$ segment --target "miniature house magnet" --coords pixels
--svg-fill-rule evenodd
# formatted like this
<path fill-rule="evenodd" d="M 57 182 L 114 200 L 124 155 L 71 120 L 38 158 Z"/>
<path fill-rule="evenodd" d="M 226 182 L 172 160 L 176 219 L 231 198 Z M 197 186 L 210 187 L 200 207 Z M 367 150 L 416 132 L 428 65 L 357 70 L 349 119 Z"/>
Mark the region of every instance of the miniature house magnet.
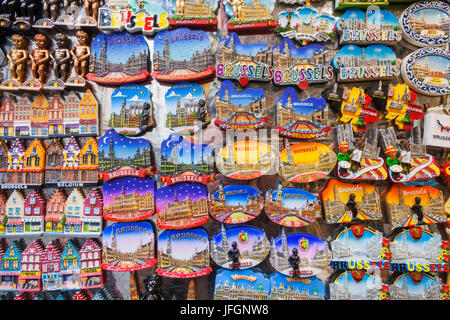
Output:
<path fill-rule="evenodd" d="M 169 5 L 171 14 L 169 20 L 170 25 L 174 27 L 191 26 L 200 27 L 206 29 L 215 29 L 217 25 L 217 19 L 216 14 L 219 7 L 219 0 L 195 1 L 191 1 L 181 0 L 183 1 L 170 0 Z"/>
<path fill-rule="evenodd" d="M 102 239 L 102 267 L 104 270 L 117 271 L 133 271 L 147 269 L 152 267 L 156 264 L 155 247 L 155 237 L 153 225 L 149 222 L 132 222 L 112 224 L 103 230 Z"/>
<path fill-rule="evenodd" d="M 210 246 L 211 248 L 211 259 L 218 265 L 224 268 L 235 270 L 247 269 L 255 266 L 262 262 L 267 256 L 270 250 L 270 244 L 264 231 L 255 227 L 247 226 L 234 226 L 226 229 L 222 223 L 220 232 L 217 233 L 212 237 Z"/>
<path fill-rule="evenodd" d="M 263 89 L 247 89 L 240 92 L 236 91 L 232 81 L 226 80 L 222 82 L 221 88 L 217 91 L 215 99 L 216 115 L 215 125 L 221 129 L 226 130 L 231 129 L 235 130 L 258 129 L 264 127 L 269 120 L 269 117 L 265 115 L 267 107 Z"/>
<path fill-rule="evenodd" d="M 219 183 L 219 187 L 217 191 L 208 194 L 208 198 L 209 212 L 211 216 L 220 222 L 230 224 L 238 224 L 250 221 L 256 218 L 262 210 L 264 206 L 263 198 L 261 192 L 257 189 L 247 185 L 228 185 L 224 187 L 221 180 Z"/>
<path fill-rule="evenodd" d="M 231 32 L 240 32 L 260 30 L 265 32 L 270 31 L 276 26 L 276 21 L 272 14 L 275 6 L 275 0 L 248 0 L 244 1 L 226 0 L 222 0 L 227 22 L 227 30 Z"/>
<path fill-rule="evenodd" d="M 212 270 L 210 263 L 209 247 L 208 234 L 204 228 L 195 228 L 197 229 L 164 230 L 158 237 L 158 263 L 156 271 L 158 275 L 170 278 L 179 278 L 183 279 L 192 278 L 208 275 Z"/>
<path fill-rule="evenodd" d="M 72 240 L 68 240 L 62 252 L 60 260 L 61 284 L 61 290 L 72 290 L 81 288 L 81 265 L 80 254 L 79 250 L 78 243 Z"/>
<path fill-rule="evenodd" d="M 289 277 L 277 272 L 271 275 L 270 276 L 270 300 L 325 300 L 325 284 L 315 276 L 306 278 L 295 278 Z"/>
<path fill-rule="evenodd" d="M 375 186 L 364 183 L 352 184 L 344 183 L 334 179 L 330 179 L 327 183 L 326 187 L 321 191 L 321 198 L 323 205 L 327 223 L 343 223 L 361 220 L 378 220 L 382 218 L 381 204 L 379 194 Z"/>
<path fill-rule="evenodd" d="M 168 229 L 178 229 L 195 227 L 204 224 L 208 219 L 208 207 L 206 186 L 193 182 L 182 182 L 159 188 L 155 193 L 155 198 L 157 217 L 157 223 L 158 227 Z"/>
<path fill-rule="evenodd" d="M 45 291 L 53 291 L 61 289 L 62 282 L 60 268 L 60 260 L 62 251 L 58 240 L 53 240 L 48 243 L 41 259 L 42 263 L 41 267 L 42 273 L 42 289 Z"/>
<path fill-rule="evenodd" d="M 181 28 L 171 31 L 161 31 L 155 36 L 153 52 L 153 68 L 152 77 L 157 80 L 163 82 L 196 81 L 206 79 L 214 75 L 215 67 L 214 55 L 212 54 L 211 42 L 208 34 L 200 30 L 191 30 L 187 28 Z"/>
<path fill-rule="evenodd" d="M 428 145 L 446 148 L 450 148 L 450 114 L 445 108 L 441 107 L 437 107 L 435 108 L 429 108 L 425 116 L 424 124 L 424 128 L 423 141 L 425 145 Z"/>
<path fill-rule="evenodd" d="M 44 246 L 42 242 L 38 239 L 29 244 L 23 252 L 22 251 L 21 269 L 18 279 L 18 287 L 19 291 L 32 292 L 40 291 L 42 289 L 41 272 L 42 263 L 44 251 Z"/>
<path fill-rule="evenodd" d="M 333 300 L 390 300 L 389 290 L 389 286 L 382 283 L 381 277 L 367 273 L 363 270 L 359 270 L 346 271 L 337 271 L 331 275 L 330 279 L 327 282 L 328 299 Z"/>
<path fill-rule="evenodd" d="M 407 272 L 405 273 L 394 273 L 389 280 L 390 284 L 390 294 L 392 300 L 449 300 L 448 285 L 443 284 L 440 278 L 427 272 Z"/>
<path fill-rule="evenodd" d="M 310 193 L 297 188 L 283 188 L 282 184 L 278 181 L 276 190 L 269 189 L 266 193 L 264 208 L 269 219 L 278 224 L 287 227 L 302 227 L 313 223 L 317 218 L 321 218 L 321 204 L 317 197 Z"/>
<path fill-rule="evenodd" d="M 0 276 L 0 289 L 3 291 L 18 291 L 18 279 L 20 274 L 22 258 L 23 246 L 24 245 L 23 241 L 13 241 L 5 250 L 1 257 Z"/>
<path fill-rule="evenodd" d="M 232 299 L 245 300 L 265 300 L 269 299 L 270 286 L 270 282 L 266 275 L 265 275 L 257 268 L 254 269 L 238 270 L 218 269 L 215 280 L 214 296 L 214 300 L 228 300 Z"/>

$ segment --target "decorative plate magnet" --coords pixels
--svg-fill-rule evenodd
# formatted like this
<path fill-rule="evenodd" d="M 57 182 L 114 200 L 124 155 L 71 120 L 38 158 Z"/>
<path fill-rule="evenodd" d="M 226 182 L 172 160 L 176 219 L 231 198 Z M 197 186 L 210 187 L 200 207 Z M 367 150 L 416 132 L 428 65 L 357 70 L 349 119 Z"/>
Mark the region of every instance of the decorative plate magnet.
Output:
<path fill-rule="evenodd" d="M 393 50 L 385 45 L 379 44 L 375 44 L 365 47 L 361 47 L 351 44 L 343 46 L 336 54 L 331 63 L 334 68 L 337 69 L 337 82 L 354 82 L 380 80 L 390 80 L 400 75 L 400 62 L 397 58 Z"/>
<path fill-rule="evenodd" d="M 238 141 L 227 145 L 218 152 L 215 157 L 216 166 L 220 173 L 230 178 L 240 180 L 249 180 L 257 178 L 265 174 L 274 169 L 277 162 L 277 158 L 270 146 L 264 143 L 255 141 Z"/>
<path fill-rule="evenodd" d="M 205 184 L 214 179 L 214 160 L 212 148 L 206 144 L 196 144 L 188 141 L 178 134 L 174 133 L 167 139 L 161 142 L 161 166 L 159 170 L 160 181 L 169 185 L 180 182 L 197 182 Z"/>
<path fill-rule="evenodd" d="M 280 182 L 278 181 L 276 190 L 269 189 L 266 193 L 264 209 L 270 220 L 280 225 L 287 227 L 302 227 L 314 223 L 317 218 L 321 218 L 321 204 L 317 197 L 310 193 L 297 188 L 283 188 Z"/>
<path fill-rule="evenodd" d="M 160 188 L 156 191 L 155 195 L 157 218 L 157 223 L 158 227 L 168 229 L 178 229 L 195 227 L 204 224 L 208 219 L 208 212 L 207 191 L 205 186 L 201 184 L 193 182 L 182 182 Z"/>
<path fill-rule="evenodd" d="M 322 14 L 312 7 L 300 7 L 294 10 L 290 9 L 290 10 L 280 12 L 278 16 L 278 24 L 275 29 L 275 33 L 287 38 L 294 39 L 305 44 L 311 41 L 322 42 L 330 40 L 336 36 L 336 29 L 335 25 L 336 21 L 336 17 L 326 14 Z"/>
<path fill-rule="evenodd" d="M 156 264 L 155 247 L 155 235 L 153 225 L 149 222 L 144 221 L 142 222 L 136 222 L 118 223 L 110 225 L 103 230 L 102 239 L 103 260 L 102 267 L 104 270 L 117 271 L 133 271 L 147 269 L 152 267 Z"/>
<path fill-rule="evenodd" d="M 110 128 L 103 136 L 99 138 L 99 148 L 98 165 L 99 179 L 106 181 L 116 178 L 125 176 L 144 177 L 153 173 L 153 169 L 151 163 L 151 158 L 152 148 L 150 142 L 145 139 L 132 139 L 122 136 Z"/>
<path fill-rule="evenodd" d="M 308 87 L 310 83 L 321 83 L 330 81 L 334 77 L 333 68 L 330 64 L 333 53 L 327 50 L 324 46 L 317 44 L 309 44 L 303 47 L 296 47 L 290 38 L 283 38 L 280 45 L 276 45 L 272 49 L 274 72 L 273 82 L 277 85 L 298 85 L 300 89 L 304 90 Z"/>
<path fill-rule="evenodd" d="M 265 300 L 269 299 L 270 283 L 269 279 L 257 268 L 254 269 L 238 270 L 218 269 L 215 280 L 214 296 L 213 300 L 228 300 L 232 299 L 245 300 Z"/>
<path fill-rule="evenodd" d="M 154 199 L 155 189 L 155 183 L 151 178 L 123 177 L 105 182 L 103 186 L 103 216 L 106 220 L 115 221 L 136 221 L 145 219 L 151 217 L 155 211 Z"/>
<path fill-rule="evenodd" d="M 264 90 L 260 88 L 256 89 L 247 89 L 240 92 L 236 91 L 232 81 L 226 80 L 222 82 L 221 88 L 217 92 L 215 99 L 216 116 L 215 125 L 221 129 L 226 130 L 231 129 L 235 130 L 258 129 L 264 127 L 269 120 L 269 117 L 265 115 L 267 106 L 264 94 Z"/>
<path fill-rule="evenodd" d="M 274 128 L 279 131 L 281 136 L 289 138 L 302 139 L 311 139 L 326 136 L 331 129 L 328 123 L 328 106 L 326 100 L 322 98 L 311 97 L 304 100 L 299 100 L 295 89 L 291 87 L 286 87 L 281 96 L 276 103 L 277 126 Z"/>
<path fill-rule="evenodd" d="M 195 31 L 187 28 L 182 28 L 171 31 L 162 31 L 157 34 L 154 41 L 153 56 L 153 68 L 152 77 L 157 80 L 163 82 L 197 81 L 209 78 L 214 75 L 215 67 L 215 60 L 212 51 L 210 38 L 206 32 L 199 30 Z"/>
<path fill-rule="evenodd" d="M 231 79 L 238 80 L 242 86 L 246 86 L 249 81 L 270 81 L 273 77 L 273 69 L 272 64 L 271 49 L 268 45 L 260 43 L 242 44 L 239 37 L 236 33 L 231 32 L 228 38 L 219 40 L 217 55 L 217 60 L 216 73 L 218 78 L 223 79 Z"/>
<path fill-rule="evenodd" d="M 221 225 L 221 230 L 212 237 L 210 245 L 211 249 L 211 259 L 218 265 L 224 268 L 236 270 L 252 268 L 262 262 L 267 256 L 270 250 L 270 244 L 264 231 L 255 227 L 249 226 L 234 226 L 226 229 L 222 223 Z"/>
<path fill-rule="evenodd" d="M 450 37 L 449 32 L 446 26 L 448 21 L 450 18 L 450 6 L 448 3 L 441 1 L 420 1 L 411 5 L 404 11 L 400 17 L 400 23 L 403 33 L 405 39 L 412 44 L 420 47 L 437 46 L 442 46 L 450 41 Z"/>
<path fill-rule="evenodd" d="M 281 233 L 278 237 L 272 238 L 271 242 L 270 263 L 277 271 L 287 276 L 297 278 L 305 278 L 313 276 L 318 276 L 321 278 L 325 278 L 329 275 L 330 271 L 331 252 L 328 247 L 327 242 L 311 234 L 298 232 L 292 232 L 286 233 L 282 227 Z"/>
<path fill-rule="evenodd" d="M 184 82 L 175 84 L 168 90 L 165 96 L 166 116 L 166 127 L 181 135 L 190 135 L 194 134 L 199 130 L 206 127 L 210 122 L 210 116 L 207 109 L 204 94 L 204 89 L 199 85 L 195 83 Z"/>
<path fill-rule="evenodd" d="M 150 52 L 146 40 L 142 35 L 132 34 L 125 32 L 119 32 L 110 34 L 99 33 L 93 40 L 91 46 L 91 52 L 89 71 L 87 75 L 87 79 L 102 85 L 122 85 L 122 84 L 143 82 L 148 80 L 150 67 L 149 58 Z"/>
<path fill-rule="evenodd" d="M 107 129 L 113 128 L 112 129 L 125 136 L 138 136 L 143 134 L 155 125 L 154 120 L 153 104 L 151 99 L 152 93 L 144 86 L 132 84 L 122 85 L 113 92 L 111 96 L 111 108 L 109 116 Z"/>
<path fill-rule="evenodd" d="M 224 187 L 221 180 L 219 181 L 219 189 L 213 193 L 209 193 L 208 197 L 209 211 L 212 217 L 220 222 L 230 224 L 238 224 L 250 221 L 256 218 L 260 213 L 264 207 L 263 196 L 259 190 L 247 185 L 228 185 Z"/>
<path fill-rule="evenodd" d="M 364 135 L 362 131 L 353 132 L 351 124 L 337 125 L 336 132 L 337 142 L 339 151 L 337 155 L 338 161 L 336 171 L 338 177 L 345 180 L 357 180 L 378 181 L 387 180 L 388 174 L 384 159 L 379 156 L 380 150 L 378 146 L 378 127 L 370 128 Z"/>
<path fill-rule="evenodd" d="M 450 67 L 450 51 L 440 48 L 429 47 L 419 49 L 413 52 L 403 59 L 401 67 L 401 73 L 404 81 L 416 91 L 425 95 L 436 96 L 448 95 L 450 92 L 450 83 L 447 74 Z"/>
<path fill-rule="evenodd" d="M 375 10 L 368 8 L 366 12 L 356 8 L 351 8 L 346 10 L 344 14 L 340 16 L 336 25 L 337 30 L 340 35 L 340 44 L 370 44 L 377 43 L 391 45 L 397 44 L 402 38 L 402 33 L 400 29 L 398 21 L 395 15 L 389 11 L 383 9 L 379 10 Z"/>
<path fill-rule="evenodd" d="M 390 284 L 390 295 L 392 300 L 449 300 L 450 296 L 448 288 L 448 285 L 444 284 L 439 277 L 426 272 L 408 272 L 404 273 L 394 273 L 388 281 Z"/>
<path fill-rule="evenodd" d="M 158 263 L 156 271 L 158 275 L 170 278 L 179 278 L 183 279 L 199 277 L 207 275 L 211 273 L 209 247 L 208 234 L 206 230 L 202 228 L 196 228 L 194 229 L 170 230 L 163 231 L 158 237 Z"/>
<path fill-rule="evenodd" d="M 352 222 L 366 220 L 378 220 L 382 218 L 381 204 L 379 194 L 375 186 L 364 183 L 352 184 L 344 183 L 334 179 L 330 179 L 325 187 L 321 192 L 321 197 L 327 223 L 331 224 Z"/>
<path fill-rule="evenodd" d="M 316 277 L 300 278 L 295 278 L 289 277 L 277 272 L 277 273 L 270 275 L 270 300 L 325 300 L 325 284 Z M 289 292 L 286 288 L 290 288 Z"/>
<path fill-rule="evenodd" d="M 308 142 L 298 143 L 291 146 L 288 140 L 284 138 L 284 148 L 280 155 L 280 164 L 278 168 L 278 174 L 284 179 L 286 179 L 292 182 L 301 183 L 311 182 L 325 178 L 332 170 L 336 164 L 337 156 L 327 145 L 315 142 Z"/>
<path fill-rule="evenodd" d="M 376 6 L 380 8 L 384 8 L 389 6 L 389 1 L 387 0 L 370 0 L 372 1 L 365 0 L 361 0 L 357 2 L 353 0 L 338 0 L 334 1 L 334 8 L 335 10 L 339 10 L 351 8 L 367 8 L 371 6 Z"/>
<path fill-rule="evenodd" d="M 370 274 L 362 270 L 355 269 L 350 271 L 337 271 L 331 275 L 330 279 L 327 282 L 327 287 L 328 299 L 333 300 L 390 300 L 389 285 L 383 284 L 380 276 Z"/>
<path fill-rule="evenodd" d="M 219 7 L 219 0 L 196 1 L 182 0 L 183 1 L 169 0 L 170 15 L 169 22 L 172 27 L 191 26 L 200 27 L 206 29 L 216 29 L 217 25 L 217 19 L 216 14 Z"/>
<path fill-rule="evenodd" d="M 387 191 L 383 192 L 385 197 L 389 221 L 393 228 L 404 227 L 408 227 L 425 224 L 432 224 L 446 222 L 447 218 L 444 208 L 444 199 L 442 191 L 428 186 L 413 187 L 401 184 L 393 184 Z"/>
<path fill-rule="evenodd" d="M 243 1 L 229 0 L 222 0 L 227 22 L 227 30 L 230 32 L 250 32 L 261 31 L 268 32 L 274 29 L 276 25 L 276 20 L 272 14 L 274 10 L 275 4 L 275 0 L 247 0 Z"/>

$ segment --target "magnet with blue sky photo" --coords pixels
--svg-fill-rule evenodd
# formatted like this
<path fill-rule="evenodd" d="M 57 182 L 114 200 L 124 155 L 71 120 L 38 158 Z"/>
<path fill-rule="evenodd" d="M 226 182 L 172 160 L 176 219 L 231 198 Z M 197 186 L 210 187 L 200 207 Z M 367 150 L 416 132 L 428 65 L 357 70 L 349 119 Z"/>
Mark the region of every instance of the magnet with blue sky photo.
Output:
<path fill-rule="evenodd" d="M 270 282 L 267 276 L 258 268 L 254 268 L 252 269 L 239 270 L 219 269 L 216 274 L 214 293 L 214 300 L 268 300 L 270 297 Z"/>
<path fill-rule="evenodd" d="M 227 30 L 230 32 L 250 32 L 248 31 L 257 32 L 262 32 L 267 33 L 274 29 L 276 25 L 276 18 L 273 16 L 276 0 L 222 0 L 227 22 Z"/>
<path fill-rule="evenodd" d="M 325 300 L 325 284 L 321 280 L 314 276 L 306 278 L 293 278 L 277 272 L 269 276 L 271 288 L 270 289 L 270 300 Z"/>
<path fill-rule="evenodd" d="M 170 14 L 169 24 L 173 27 L 190 27 L 190 26 L 207 30 L 215 30 L 217 27 L 217 17 L 216 15 L 219 8 L 219 0 L 204 0 L 200 1 L 178 0 L 167 0 Z"/>
<path fill-rule="evenodd" d="M 403 273 L 394 273 L 388 280 L 390 288 L 390 296 L 392 300 L 447 300 L 450 298 L 450 294 L 448 289 L 448 285 L 443 282 L 440 277 L 427 272 L 407 272 Z"/>

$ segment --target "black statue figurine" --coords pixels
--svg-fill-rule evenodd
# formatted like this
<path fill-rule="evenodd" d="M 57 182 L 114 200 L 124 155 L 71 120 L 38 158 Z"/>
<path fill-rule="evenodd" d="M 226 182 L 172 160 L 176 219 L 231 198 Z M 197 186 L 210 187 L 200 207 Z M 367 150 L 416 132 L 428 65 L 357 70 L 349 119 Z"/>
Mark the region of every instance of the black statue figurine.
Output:
<path fill-rule="evenodd" d="M 38 0 L 20 0 L 20 14 L 20 18 L 24 18 L 33 22 L 34 22 L 39 9 L 40 1 Z"/>
<path fill-rule="evenodd" d="M 421 203 L 421 198 L 419 197 L 415 197 L 415 202 L 413 206 L 411 208 L 412 213 L 416 215 L 417 217 L 418 223 L 416 224 L 423 224 L 423 208 L 420 203 Z"/>
<path fill-rule="evenodd" d="M 139 129 L 142 131 L 146 130 L 148 128 L 149 124 L 150 117 L 151 113 L 151 107 L 150 103 L 146 102 L 143 105 L 143 111 L 141 117 L 141 123 Z"/>
<path fill-rule="evenodd" d="M 355 200 L 355 194 L 351 194 L 350 193 L 348 202 L 346 204 L 347 209 L 351 211 L 352 213 L 352 220 L 356 220 L 358 216 L 358 213 L 357 204 Z"/>
<path fill-rule="evenodd" d="M 228 256 L 232 263 L 232 270 L 239 269 L 240 265 L 239 259 L 240 257 L 240 252 L 238 248 L 237 247 L 237 242 L 235 241 L 232 242 L 232 247 L 228 252 Z"/>
<path fill-rule="evenodd" d="M 298 255 L 298 250 L 297 248 L 293 248 L 292 251 L 292 255 L 289 256 L 288 261 L 292 268 L 292 276 L 296 277 L 299 276 L 299 272 L 300 258 Z"/>
<path fill-rule="evenodd" d="M 144 280 L 145 290 L 146 290 L 144 294 L 141 298 L 141 300 L 163 300 L 162 296 L 160 292 L 161 279 L 157 274 L 153 274 L 149 276 Z"/>
<path fill-rule="evenodd" d="M 208 112 L 206 106 L 205 100 L 201 99 L 198 103 L 198 120 L 202 122 L 202 128 L 206 128 L 210 121 L 209 113 Z"/>
<path fill-rule="evenodd" d="M 14 19 L 16 14 L 18 11 L 19 5 L 18 0 L 2 0 L 1 3 L 1 14 L 8 15 L 9 15 L 11 20 L 13 20 Z"/>

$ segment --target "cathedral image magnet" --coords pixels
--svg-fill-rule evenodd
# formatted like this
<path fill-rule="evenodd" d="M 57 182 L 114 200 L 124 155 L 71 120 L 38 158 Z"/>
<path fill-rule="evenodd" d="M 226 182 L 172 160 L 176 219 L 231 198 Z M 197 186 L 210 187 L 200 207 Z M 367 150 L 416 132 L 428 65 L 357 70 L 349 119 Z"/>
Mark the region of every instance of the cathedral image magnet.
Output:
<path fill-rule="evenodd" d="M 220 269 L 218 270 L 215 279 L 214 300 L 265 300 L 269 299 L 270 289 L 270 282 L 267 276 L 260 271 L 257 267 L 253 269 L 238 270 Z"/>
<path fill-rule="evenodd" d="M 306 278 L 295 278 L 284 275 L 277 272 L 269 276 L 270 280 L 270 300 L 325 300 L 325 284 L 315 276 Z"/>
<path fill-rule="evenodd" d="M 330 277 L 327 282 L 327 295 L 329 300 L 391 300 L 390 294 L 389 285 L 383 283 L 380 276 L 370 274 L 363 270 L 354 269 L 356 270 L 344 271 L 335 271 Z"/>
<path fill-rule="evenodd" d="M 446 300 L 450 299 L 450 293 L 449 295 L 448 285 L 443 283 L 439 277 L 427 272 L 410 272 L 400 273 L 396 272 L 388 280 L 390 288 L 390 295 L 392 300 Z"/>
<path fill-rule="evenodd" d="M 230 32 L 235 32 L 262 31 L 266 32 L 274 29 L 276 25 L 276 18 L 272 15 L 275 5 L 275 0 L 247 0 L 243 1 L 227 0 L 222 0 L 227 22 L 227 30 Z"/>
<path fill-rule="evenodd" d="M 191 26 L 208 30 L 214 30 L 217 26 L 217 19 L 216 15 L 219 7 L 219 0 L 194 1 L 184 0 L 179 1 L 173 0 L 169 0 L 170 17 L 169 20 L 170 26 L 175 27 L 187 27 Z"/>

